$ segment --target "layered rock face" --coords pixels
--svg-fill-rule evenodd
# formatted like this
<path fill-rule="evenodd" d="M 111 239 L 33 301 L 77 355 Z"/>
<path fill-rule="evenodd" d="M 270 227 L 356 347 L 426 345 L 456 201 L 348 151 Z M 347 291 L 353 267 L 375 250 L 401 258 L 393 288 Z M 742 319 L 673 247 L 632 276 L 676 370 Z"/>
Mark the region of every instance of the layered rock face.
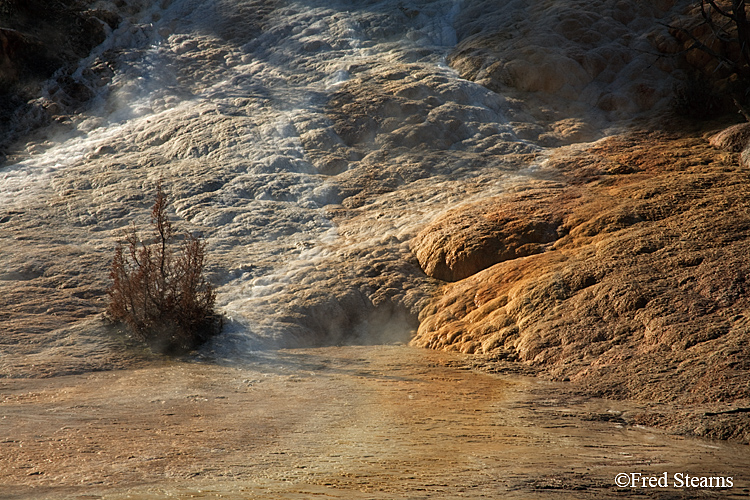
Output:
<path fill-rule="evenodd" d="M 109 83 L 114 72 L 105 57 L 92 60 L 84 79 L 72 77 L 80 60 L 89 57 L 93 48 L 103 43 L 109 33 L 119 25 L 121 20 L 120 10 L 112 4 L 92 1 L 71 1 L 49 2 L 34 0 L 5 0 L 0 3 L 0 114 L 0 147 L 5 147 L 18 136 L 79 110 L 94 96 L 94 90 Z M 122 13 L 139 9 L 121 0 Z"/>

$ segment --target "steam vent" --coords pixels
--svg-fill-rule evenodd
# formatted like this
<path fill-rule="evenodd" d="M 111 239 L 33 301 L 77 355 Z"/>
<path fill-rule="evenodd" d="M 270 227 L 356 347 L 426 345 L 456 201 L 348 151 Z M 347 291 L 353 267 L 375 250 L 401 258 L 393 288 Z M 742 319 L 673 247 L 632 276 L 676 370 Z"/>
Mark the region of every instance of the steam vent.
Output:
<path fill-rule="evenodd" d="M 403 0 L 0 0 L 0 464 L 0 498 L 366 498 L 621 498 L 636 494 L 740 498 L 750 491 L 750 23 L 744 2 L 724 0 L 587 1 Z M 137 227 L 136 250 L 159 240 L 150 228 L 157 186 L 163 188 L 176 254 L 120 287 L 124 310 L 137 312 L 140 303 L 182 304 L 179 313 L 158 311 L 134 333 L 132 324 L 112 319 L 113 257 Z M 170 318 L 189 321 L 188 284 L 200 282 L 207 317 L 189 324 L 212 326 L 175 352 L 145 335 L 176 335 Z M 711 480 L 679 487 L 677 473 Z M 154 278 L 158 265 L 178 283 Z M 646 484 L 666 474 L 667 489 Z"/>

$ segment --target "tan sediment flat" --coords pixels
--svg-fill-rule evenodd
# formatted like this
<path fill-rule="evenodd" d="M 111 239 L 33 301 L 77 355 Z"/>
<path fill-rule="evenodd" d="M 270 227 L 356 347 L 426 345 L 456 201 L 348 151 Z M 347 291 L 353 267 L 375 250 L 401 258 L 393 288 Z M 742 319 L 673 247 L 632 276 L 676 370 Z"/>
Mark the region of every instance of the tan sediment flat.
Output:
<path fill-rule="evenodd" d="M 241 364 L 171 362 L 135 369 L 38 379 L 7 379 L 0 381 L 0 497 L 10 499 L 68 498 L 141 499 L 172 498 L 251 498 L 255 499 L 330 498 L 624 498 L 638 493 L 661 498 L 746 497 L 750 483 L 750 454 L 747 446 L 677 438 L 654 430 L 626 425 L 620 416 L 640 410 L 631 403 L 576 399 L 560 385 L 514 376 L 502 377 L 471 371 L 464 356 L 394 345 L 318 348 L 257 353 Z M 659 476 L 666 472 L 704 476 L 732 476 L 733 489 L 617 489 L 614 479 L 619 472 Z"/>

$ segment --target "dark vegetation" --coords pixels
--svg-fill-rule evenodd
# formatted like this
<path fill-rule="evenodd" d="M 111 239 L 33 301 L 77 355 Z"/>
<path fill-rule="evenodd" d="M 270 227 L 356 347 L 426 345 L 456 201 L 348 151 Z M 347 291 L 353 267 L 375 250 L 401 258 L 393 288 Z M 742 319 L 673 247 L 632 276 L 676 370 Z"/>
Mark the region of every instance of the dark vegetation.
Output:
<path fill-rule="evenodd" d="M 159 183 L 151 216 L 152 232 L 151 239 L 147 241 L 141 239 L 134 224 L 130 229 L 123 240 L 117 244 L 110 274 L 113 283 L 108 293 L 110 300 L 107 312 L 111 319 L 126 324 L 134 337 L 149 344 L 153 350 L 169 354 L 184 353 L 197 347 L 221 329 L 222 323 L 220 316 L 214 311 L 215 295 L 213 288 L 203 275 L 205 260 L 205 242 L 191 235 L 185 235 L 180 245 L 175 243 L 176 238 L 167 214 L 167 199 Z"/>
<path fill-rule="evenodd" d="M 750 122 L 750 24 L 745 0 L 701 0 L 698 6 L 695 22 L 681 26 L 668 25 L 673 34 L 683 45 L 685 58 L 693 74 L 689 82 L 675 89 L 675 106 L 678 113 L 695 118 L 712 118 L 735 107 Z"/>

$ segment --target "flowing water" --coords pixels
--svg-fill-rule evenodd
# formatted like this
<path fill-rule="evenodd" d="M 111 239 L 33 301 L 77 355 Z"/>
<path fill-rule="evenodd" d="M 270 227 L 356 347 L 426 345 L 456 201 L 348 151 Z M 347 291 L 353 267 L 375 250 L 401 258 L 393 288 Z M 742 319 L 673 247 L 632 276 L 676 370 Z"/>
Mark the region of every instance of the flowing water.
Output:
<path fill-rule="evenodd" d="M 200 352 L 199 362 L 36 380 L 3 381 L 3 462 L 13 465 L 4 487 L 18 487 L 18 497 L 123 498 L 311 498 L 476 498 L 550 491 L 556 496 L 619 494 L 612 481 L 617 472 L 675 473 L 686 467 L 697 474 L 736 474 L 749 469 L 734 447 L 671 439 L 644 429 L 623 429 L 616 418 L 581 423 L 581 414 L 607 414 L 607 407 L 569 409 L 565 402 L 531 397 L 536 382 L 499 379 L 446 367 L 443 358 L 402 347 L 373 346 L 407 341 L 422 299 L 436 286 L 415 267 L 408 241 L 435 215 L 458 204 L 523 186 L 548 183 L 543 168 L 544 149 L 517 136 L 506 117 L 518 104 L 458 76 L 445 62 L 457 39 L 454 23 L 462 8 L 461 1 L 321 1 L 167 0 L 130 4 L 131 13 L 73 76 L 98 91 L 91 105 L 17 150 L 0 172 L 0 198 L 8 242 L 1 251 L 3 283 L 51 278 L 57 288 L 81 287 L 80 302 L 44 303 L 47 318 L 99 303 L 114 242 L 131 221 L 146 224 L 156 182 L 165 182 L 177 226 L 207 238 L 210 278 L 217 284 L 218 308 L 227 319 L 225 331 Z M 90 337 L 74 337 L 53 323 L 19 327 L 41 332 L 30 351 L 5 343 L 2 364 L 8 375 L 34 375 L 53 359 L 64 367 L 48 374 L 87 372 L 105 349 Z M 284 351 L 275 349 L 348 343 L 366 346 Z M 58 99 L 60 90 L 50 83 L 46 96 Z M 376 125 L 366 119 L 374 113 L 386 114 Z"/>
<path fill-rule="evenodd" d="M 382 336 L 386 324 L 413 327 L 419 300 L 431 286 L 411 263 L 408 241 L 435 214 L 451 206 L 526 182 L 537 164 L 512 160 L 513 155 L 489 155 L 492 150 L 533 156 L 542 149 L 518 139 L 504 117 L 505 98 L 461 78 L 445 64 L 445 55 L 456 42 L 453 20 L 459 14 L 462 2 L 350 2 L 194 1 L 158 1 L 128 18 L 81 68 L 104 63 L 114 71 L 109 78 L 81 69 L 74 76 L 100 92 L 90 107 L 24 150 L 17 163 L 4 167 L 0 184 L 3 207 L 29 228 L 40 217 L 31 207 L 56 213 L 50 232 L 58 228 L 60 242 L 88 247 L 106 262 L 114 242 L 131 221 L 145 225 L 156 182 L 162 178 L 173 205 L 178 226 L 208 238 L 211 278 L 218 286 L 218 304 L 228 320 L 224 336 L 213 348 L 219 355 L 237 356 L 255 348 L 338 342 L 353 336 L 361 341 Z M 376 134 L 363 125 L 345 140 L 337 134 L 334 100 L 371 98 L 366 87 L 361 97 L 354 91 L 368 85 L 399 99 L 382 105 L 389 118 Z M 416 117 L 423 121 L 419 138 L 409 137 Z M 444 128 L 451 120 L 463 123 L 456 134 Z M 51 99 L 61 92 L 53 86 L 47 90 Z M 38 254 L 38 245 L 25 251 Z M 38 267 L 46 267 L 43 253 Z"/>

